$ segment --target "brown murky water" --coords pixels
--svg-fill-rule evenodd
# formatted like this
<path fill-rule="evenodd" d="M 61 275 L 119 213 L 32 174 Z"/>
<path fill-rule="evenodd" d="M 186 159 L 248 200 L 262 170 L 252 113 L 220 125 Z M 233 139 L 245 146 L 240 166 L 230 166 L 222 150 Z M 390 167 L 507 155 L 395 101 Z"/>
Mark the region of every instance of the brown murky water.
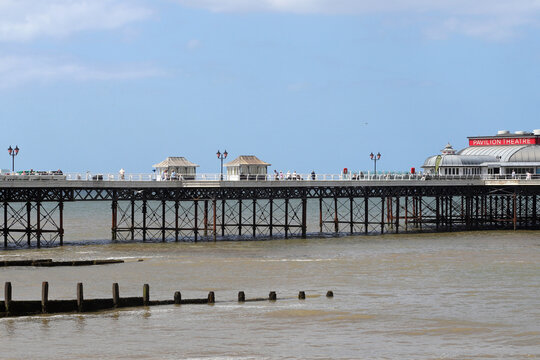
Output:
<path fill-rule="evenodd" d="M 0 254 L 3 259 L 34 258 L 72 259 L 125 258 L 127 263 L 103 266 L 68 268 L 0 268 L 0 282 L 12 281 L 14 299 L 39 299 L 42 280 L 50 282 L 50 299 L 75 298 L 76 282 L 84 282 L 86 298 L 111 296 L 111 283 L 119 282 L 122 296 L 141 296 L 143 283 L 150 283 L 152 299 L 172 299 L 174 291 L 180 290 L 184 298 L 205 297 L 210 290 L 216 291 L 216 305 L 191 305 L 128 309 L 80 315 L 72 314 L 5 319 L 0 319 L 0 358 L 17 359 L 61 359 L 84 358 L 141 359 L 153 358 L 242 359 L 276 358 L 311 359 L 540 359 L 540 232 L 465 232 L 464 233 L 358 237 L 205 243 L 155 243 L 74 245 L 51 249 L 5 251 Z M 244 290 L 247 297 L 264 297 L 273 289 L 285 300 L 236 304 L 238 290 Z M 304 302 L 296 298 L 299 290 L 305 290 L 308 297 Z M 324 296 L 327 290 L 334 290 L 335 297 L 329 300 Z"/>

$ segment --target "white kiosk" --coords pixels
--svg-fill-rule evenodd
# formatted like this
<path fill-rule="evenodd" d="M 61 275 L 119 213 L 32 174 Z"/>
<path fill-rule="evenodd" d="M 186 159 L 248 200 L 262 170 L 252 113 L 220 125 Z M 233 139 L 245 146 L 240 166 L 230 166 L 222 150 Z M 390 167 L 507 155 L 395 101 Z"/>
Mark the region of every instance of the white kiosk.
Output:
<path fill-rule="evenodd" d="M 196 176 L 196 168 L 200 166 L 191 162 L 184 157 L 167 157 L 166 159 L 159 163 L 152 166 L 157 170 L 157 180 L 194 180 Z"/>
<path fill-rule="evenodd" d="M 253 155 L 241 155 L 232 161 L 224 165 L 227 169 L 228 180 L 266 180 L 267 174 L 267 167 L 272 165 L 259 159 Z"/>

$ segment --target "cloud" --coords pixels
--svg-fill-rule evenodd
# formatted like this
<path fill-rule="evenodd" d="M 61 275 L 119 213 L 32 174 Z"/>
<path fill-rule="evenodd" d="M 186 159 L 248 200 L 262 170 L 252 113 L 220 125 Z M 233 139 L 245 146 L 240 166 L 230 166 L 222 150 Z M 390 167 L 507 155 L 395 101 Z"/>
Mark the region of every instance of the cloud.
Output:
<path fill-rule="evenodd" d="M 35 58 L 12 56 L 0 57 L 0 88 L 7 88 L 32 83 L 48 83 L 60 81 L 101 81 L 124 80 L 163 76 L 164 72 L 151 67 L 129 67 L 124 66 L 117 69 L 105 69 L 78 64 L 74 62 L 60 61 L 56 59 L 46 58 Z"/>
<path fill-rule="evenodd" d="M 426 26 L 426 32 L 433 37 L 445 37 L 453 32 L 469 36 L 496 39 L 505 39 L 515 36 L 522 27 L 537 26 L 540 22 L 540 0 L 534 0 L 175 0 L 180 4 L 191 7 L 206 9 L 215 12 L 271 12 L 305 14 L 325 14 L 329 15 L 338 14 L 358 15 L 381 14 L 396 14 L 402 16 L 412 16 Z"/>
<path fill-rule="evenodd" d="M 64 37 L 77 32 L 92 30 L 108 30 L 120 28 L 130 23 L 142 20 L 149 17 L 153 12 L 148 8 L 135 4 L 136 1 L 116 0 L 0 0 L 0 41 L 28 41 L 40 37 Z"/>

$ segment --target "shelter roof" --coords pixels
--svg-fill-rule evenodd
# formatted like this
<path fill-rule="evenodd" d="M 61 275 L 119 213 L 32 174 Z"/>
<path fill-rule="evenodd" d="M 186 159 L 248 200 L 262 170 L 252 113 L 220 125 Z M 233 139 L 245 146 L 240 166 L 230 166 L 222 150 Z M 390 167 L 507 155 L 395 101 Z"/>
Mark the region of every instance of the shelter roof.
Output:
<path fill-rule="evenodd" d="M 271 164 L 265 162 L 253 155 L 242 155 L 228 163 L 223 166 L 229 167 L 229 166 L 250 165 L 255 165 L 270 166 Z"/>
<path fill-rule="evenodd" d="M 167 157 L 166 159 L 159 163 L 153 165 L 153 167 L 158 168 L 179 167 L 199 167 L 199 165 L 192 162 L 188 160 L 184 157 Z"/>

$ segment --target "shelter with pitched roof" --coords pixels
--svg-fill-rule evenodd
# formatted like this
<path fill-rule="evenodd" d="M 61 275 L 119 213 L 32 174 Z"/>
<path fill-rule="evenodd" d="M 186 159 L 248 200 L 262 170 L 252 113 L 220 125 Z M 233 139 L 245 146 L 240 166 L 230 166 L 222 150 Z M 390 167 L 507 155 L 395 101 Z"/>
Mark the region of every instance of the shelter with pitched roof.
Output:
<path fill-rule="evenodd" d="M 265 162 L 253 155 L 241 155 L 232 161 L 224 165 L 227 169 L 228 180 L 262 180 L 266 179 L 267 171 L 267 167 L 272 165 Z"/>
<path fill-rule="evenodd" d="M 196 175 L 196 168 L 200 166 L 188 160 L 184 157 L 167 157 L 166 159 L 159 163 L 152 165 L 156 170 L 158 174 L 158 179 L 165 180 L 194 180 Z"/>

